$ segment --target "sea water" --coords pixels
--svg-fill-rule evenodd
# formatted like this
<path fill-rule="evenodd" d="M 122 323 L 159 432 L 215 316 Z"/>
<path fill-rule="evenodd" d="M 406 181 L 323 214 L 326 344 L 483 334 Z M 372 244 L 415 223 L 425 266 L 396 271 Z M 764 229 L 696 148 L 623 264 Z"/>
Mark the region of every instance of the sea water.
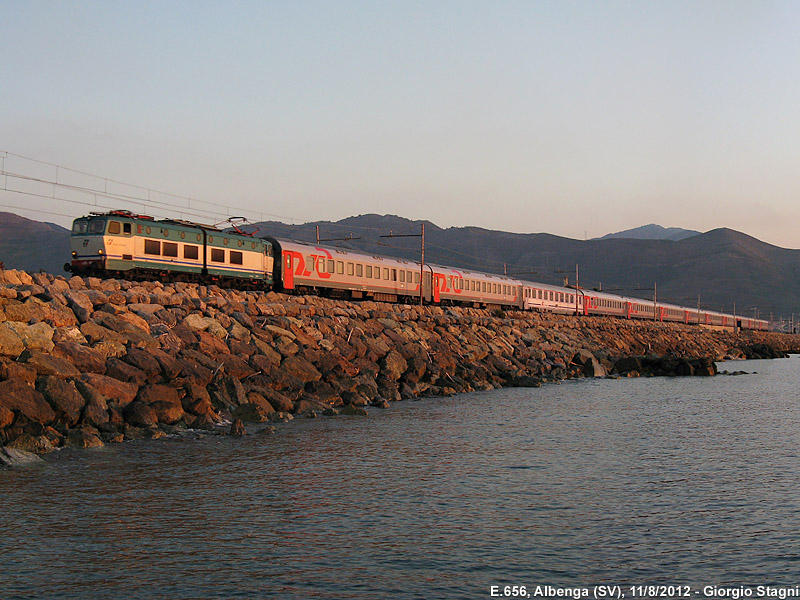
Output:
<path fill-rule="evenodd" d="M 533 597 L 540 591 L 592 594 L 596 585 L 617 586 L 628 597 L 646 597 L 647 585 L 684 586 L 696 598 L 762 585 L 787 590 L 800 583 L 800 359 L 723 363 L 719 367 L 750 374 L 709 378 L 582 379 L 530 389 L 508 389 L 397 403 L 385 410 L 371 409 L 369 417 L 301 418 L 274 431 L 240 438 L 191 435 L 120 444 L 92 450 L 62 450 L 46 456 L 42 467 L 0 471 L 0 598 L 279 598 L 283 599 L 486 598 L 515 594 Z"/>

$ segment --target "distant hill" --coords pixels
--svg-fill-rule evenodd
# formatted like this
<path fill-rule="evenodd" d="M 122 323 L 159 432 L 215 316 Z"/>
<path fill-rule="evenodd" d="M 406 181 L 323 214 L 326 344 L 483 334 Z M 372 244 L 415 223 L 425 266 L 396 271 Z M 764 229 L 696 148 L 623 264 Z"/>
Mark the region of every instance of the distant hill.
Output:
<path fill-rule="evenodd" d="M 620 239 L 618 238 L 633 239 L 669 240 L 677 241 L 698 235 L 701 233 L 693 230 L 688 230 L 676 227 L 665 228 L 656 224 L 647 225 L 615 233 L 611 233 L 596 239 L 604 240 L 607 239 Z"/>
<path fill-rule="evenodd" d="M 544 233 L 522 234 L 494 231 L 478 227 L 442 228 L 425 220 L 425 262 L 451 265 L 464 269 L 503 273 L 528 280 L 562 284 L 565 277 L 574 285 L 577 264 L 581 286 L 652 299 L 655 283 L 659 301 L 697 307 L 699 297 L 701 307 L 732 312 L 735 301 L 737 314 L 753 315 L 756 306 L 761 317 L 800 314 L 800 250 L 782 249 L 731 229 L 717 229 L 680 240 L 613 238 L 582 241 Z M 347 218 L 337 222 L 321 222 L 292 225 L 275 222 L 258 222 L 259 234 L 315 242 L 317 226 L 324 244 L 356 249 L 373 254 L 391 255 L 416 260 L 420 257 L 420 237 L 409 237 L 419 234 L 422 223 L 397 216 L 369 214 Z M 52 224 L 35 222 L 9 213 L 0 213 L 0 259 L 8 267 L 35 271 L 41 268 L 55 274 L 63 273 L 62 265 L 69 260 L 69 230 Z"/>
<path fill-rule="evenodd" d="M 0 212 L 0 260 L 6 267 L 32 271 L 42 270 L 55 274 L 64 274 L 63 264 L 70 261 L 69 230 L 55 224 L 35 221 L 7 212 Z"/>

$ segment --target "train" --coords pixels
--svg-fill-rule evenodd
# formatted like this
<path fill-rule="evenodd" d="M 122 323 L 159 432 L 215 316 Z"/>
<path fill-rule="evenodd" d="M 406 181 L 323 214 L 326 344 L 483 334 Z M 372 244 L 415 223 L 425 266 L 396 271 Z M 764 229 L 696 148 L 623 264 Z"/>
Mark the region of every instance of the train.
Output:
<path fill-rule="evenodd" d="M 539 283 L 501 275 L 391 257 L 249 233 L 236 226 L 225 228 L 176 219 L 159 219 L 122 210 L 105 211 L 74 219 L 71 232 L 71 262 L 64 264 L 65 271 L 78 275 L 207 283 L 257 290 L 270 290 L 292 294 L 312 294 L 351 300 L 369 299 L 374 301 L 486 307 L 582 315 L 598 315 L 657 321 L 677 322 L 732 329 L 768 330 L 768 322 L 760 319 L 616 295 L 588 289 Z"/>

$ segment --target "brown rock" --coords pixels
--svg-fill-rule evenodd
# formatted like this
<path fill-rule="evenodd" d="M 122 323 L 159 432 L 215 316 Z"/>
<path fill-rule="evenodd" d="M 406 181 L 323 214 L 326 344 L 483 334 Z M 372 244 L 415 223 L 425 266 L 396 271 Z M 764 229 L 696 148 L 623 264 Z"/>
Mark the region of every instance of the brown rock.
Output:
<path fill-rule="evenodd" d="M 185 417 L 185 413 L 179 400 L 173 401 L 156 400 L 150 404 L 150 408 L 155 412 L 158 422 L 169 425 L 173 425 Z"/>
<path fill-rule="evenodd" d="M 400 353 L 395 350 L 391 350 L 381 361 L 381 371 L 386 378 L 393 381 L 398 381 L 408 368 L 407 362 Z"/>
<path fill-rule="evenodd" d="M 87 448 L 104 447 L 104 444 L 96 432 L 89 428 L 78 428 L 68 431 L 66 444 L 68 447 L 86 449 Z"/>
<path fill-rule="evenodd" d="M 86 401 L 76 387 L 75 383 L 71 381 L 66 381 L 60 378 L 52 376 L 43 376 L 36 381 L 36 388 L 50 404 L 55 413 L 57 422 L 69 427 L 77 424 Z"/>
<path fill-rule="evenodd" d="M 106 369 L 106 357 L 92 348 L 72 341 L 61 341 L 55 345 L 53 352 L 54 356 L 62 357 L 72 363 L 80 372 L 90 372 L 104 374 Z"/>
<path fill-rule="evenodd" d="M 0 379 L 15 379 L 33 387 L 35 384 L 37 373 L 36 369 L 32 365 L 16 362 L 4 363 L 0 362 Z"/>
<path fill-rule="evenodd" d="M 243 359 L 234 355 L 227 354 L 225 355 L 220 355 L 218 360 L 222 363 L 224 371 L 229 375 L 239 379 L 243 379 L 257 372 Z"/>
<path fill-rule="evenodd" d="M 34 423 L 49 424 L 55 420 L 55 413 L 43 396 L 29 385 L 16 379 L 10 379 L 0 382 L 0 406 L 8 410 L 18 412 Z"/>
<path fill-rule="evenodd" d="M 152 404 L 158 401 L 173 404 L 181 405 L 181 394 L 178 389 L 164 384 L 148 384 L 139 389 L 137 396 L 137 400 L 146 404 Z"/>
<path fill-rule="evenodd" d="M 72 363 L 62 357 L 44 353 L 37 350 L 25 350 L 18 359 L 18 361 L 31 366 L 41 375 L 49 375 L 65 379 L 79 376 L 80 372 Z"/>
<path fill-rule="evenodd" d="M 148 405 L 139 401 L 133 401 L 123 409 L 123 415 L 127 423 L 136 427 L 142 427 L 146 428 L 155 426 L 158 422 L 158 417 L 156 412 Z"/>
<path fill-rule="evenodd" d="M 0 406 L 0 430 L 4 429 L 12 424 L 14 420 L 14 413 L 10 409 Z"/>
<path fill-rule="evenodd" d="M 232 424 L 230 431 L 230 435 L 240 437 L 247 435 L 247 432 L 242 421 L 239 419 L 235 419 Z"/>
<path fill-rule="evenodd" d="M 236 419 L 248 422 L 259 423 L 268 421 L 271 413 L 276 411 L 267 411 L 262 405 L 251 402 L 248 402 L 234 408 L 231 415 Z"/>
<path fill-rule="evenodd" d="M 321 373 L 306 359 L 297 355 L 286 357 L 281 365 L 281 370 L 299 379 L 303 384 L 321 379 Z"/>
<path fill-rule="evenodd" d="M 137 386 L 142 386 L 151 379 L 144 371 L 118 358 L 110 357 L 106 363 L 106 375 L 124 382 L 128 382 Z"/>
<path fill-rule="evenodd" d="M 123 360 L 128 364 L 134 367 L 139 371 L 144 373 L 146 377 L 146 381 L 152 381 L 161 377 L 161 365 L 154 355 L 154 352 L 162 352 L 159 350 L 146 350 L 138 348 L 130 348 Z M 129 381 L 133 381 L 130 379 L 123 379 Z"/>
<path fill-rule="evenodd" d="M 121 410 L 133 401 L 137 394 L 138 386 L 134 384 L 125 382 L 119 380 L 105 375 L 101 375 L 93 373 L 85 373 L 78 378 L 83 382 L 88 383 L 109 401 L 113 401 Z"/>
<path fill-rule="evenodd" d="M 54 451 L 55 447 L 51 440 L 45 435 L 34 436 L 27 433 L 23 433 L 8 444 L 7 447 L 36 454 L 44 454 Z"/>
<path fill-rule="evenodd" d="M 5 322 L 0 322 L 0 355 L 8 356 L 16 358 L 24 349 L 25 347 L 22 341 L 15 331 L 8 326 Z"/>

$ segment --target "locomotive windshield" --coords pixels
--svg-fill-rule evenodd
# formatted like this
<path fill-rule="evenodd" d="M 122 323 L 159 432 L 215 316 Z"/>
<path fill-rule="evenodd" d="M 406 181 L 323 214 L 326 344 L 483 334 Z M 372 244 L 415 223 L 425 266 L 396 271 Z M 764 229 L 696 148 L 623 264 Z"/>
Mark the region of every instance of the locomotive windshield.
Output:
<path fill-rule="evenodd" d="M 101 219 L 93 219 L 89 224 L 89 234 L 100 234 L 104 233 L 105 227 L 105 220 Z"/>
<path fill-rule="evenodd" d="M 86 234 L 88 229 L 88 221 L 82 219 L 78 219 L 74 221 L 72 229 L 72 233 L 77 235 Z"/>

